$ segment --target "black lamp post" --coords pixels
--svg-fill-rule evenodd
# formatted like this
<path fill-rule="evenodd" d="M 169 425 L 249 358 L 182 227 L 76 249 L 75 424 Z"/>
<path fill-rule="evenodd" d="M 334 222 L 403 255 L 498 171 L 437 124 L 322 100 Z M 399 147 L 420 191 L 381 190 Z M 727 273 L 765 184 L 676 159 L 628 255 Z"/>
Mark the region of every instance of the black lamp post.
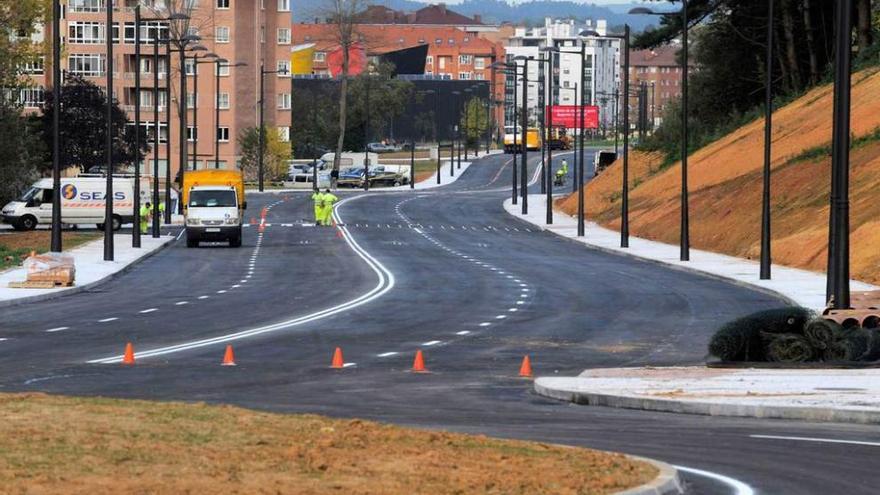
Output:
<path fill-rule="evenodd" d="M 771 226 L 770 199 L 772 128 L 772 97 L 774 25 L 774 0 L 768 0 L 767 42 L 766 59 L 765 90 L 765 122 L 762 209 L 761 247 L 760 260 L 760 279 L 767 280 L 771 278 L 771 267 L 772 263 L 771 252 Z"/>
<path fill-rule="evenodd" d="M 542 111 L 545 111 L 545 107 L 549 107 L 550 110 L 549 115 L 545 115 L 545 121 L 549 122 L 549 127 L 551 134 L 553 127 L 553 115 L 555 79 L 554 56 L 559 53 L 559 48 L 555 47 L 544 47 L 541 51 L 548 53 L 548 58 L 540 59 L 541 62 L 546 64 L 550 68 L 547 72 L 550 79 L 548 84 L 545 77 L 545 87 L 541 88 L 541 94 L 548 93 L 547 100 L 542 106 Z M 553 224 L 553 205 L 552 200 L 553 190 L 552 167 L 553 160 L 552 151 L 552 147 L 547 145 L 547 162 L 542 164 L 542 175 L 545 186 L 544 192 L 546 196 L 546 216 L 545 221 L 547 225 Z M 548 127 L 546 122 L 544 128 Z"/>
<path fill-rule="evenodd" d="M 55 252 L 62 252 L 61 213 L 60 176 L 61 172 L 60 157 L 60 113 L 61 107 L 60 103 L 61 95 L 61 44 L 60 25 L 61 11 L 60 0 L 53 0 L 53 59 L 52 68 L 53 72 L 52 81 L 53 100 L 54 104 L 53 117 L 52 161 L 53 165 L 53 188 L 54 192 L 52 200 L 52 217 L 50 251 Z"/>
<path fill-rule="evenodd" d="M 112 110 L 113 106 L 113 38 L 112 34 L 113 18 L 113 8 L 110 2 L 105 2 L 106 16 L 105 32 L 106 58 L 105 70 L 106 78 L 106 95 L 107 99 L 106 112 L 106 137 L 105 146 L 106 168 L 106 180 L 105 203 L 103 257 L 104 261 L 114 261 L 113 226 L 113 173 L 114 169 L 113 164 Z M 56 113 L 59 106 L 56 100 Z M 61 191 L 55 191 L 57 195 Z"/>
<path fill-rule="evenodd" d="M 132 248 L 141 248 L 140 215 L 140 186 L 141 164 L 140 154 L 141 118 L 140 110 L 141 104 L 141 81 L 140 77 L 141 67 L 141 29 L 140 31 L 141 19 L 140 3 L 134 8 L 135 14 L 135 173 L 133 189 L 133 215 L 134 219 L 132 231 Z"/>
<path fill-rule="evenodd" d="M 850 137 L 851 69 L 852 0 L 839 0 L 837 4 L 836 19 L 837 23 L 834 83 L 834 108 L 832 154 L 831 202 L 828 275 L 833 309 L 846 309 L 850 307 L 850 285 L 849 246 L 850 225 L 849 218 L 849 159 Z"/>
<path fill-rule="evenodd" d="M 527 177 L 528 173 L 527 167 L 528 151 L 528 142 L 527 144 L 528 133 L 528 64 L 530 60 L 528 57 L 522 55 L 514 57 L 514 61 L 523 61 L 522 93 L 521 124 L 521 140 L 522 150 L 520 170 L 520 193 L 522 201 L 521 208 L 521 214 L 528 215 L 528 181 Z"/>
<path fill-rule="evenodd" d="M 467 88 L 463 90 L 465 94 L 462 95 L 464 112 L 464 138 L 463 143 L 465 160 L 468 160 L 468 143 L 470 136 L 469 129 L 470 131 L 469 109 L 470 97 L 473 92 L 473 88 Z M 460 162 L 459 167 L 460 169 Z"/>
<path fill-rule="evenodd" d="M 198 115 L 197 111 L 198 107 L 198 66 L 205 64 L 214 64 L 216 59 L 220 57 L 213 53 L 208 53 L 201 56 L 195 54 L 192 56 L 193 64 L 193 92 L 194 96 L 193 101 L 193 134 L 192 132 L 193 141 L 192 156 L 191 160 L 193 163 L 193 170 L 197 169 L 197 145 L 199 137 L 198 134 Z M 193 47 L 194 51 L 200 47 Z M 203 59 L 212 59 L 210 60 L 201 60 Z"/>
<path fill-rule="evenodd" d="M 682 165 L 681 188 L 681 211 L 680 234 L 680 261 L 689 261 L 689 231 L 688 190 L 688 69 L 688 32 L 689 28 L 688 9 L 688 0 L 669 0 L 673 1 L 680 1 L 682 5 L 680 14 L 682 18 L 682 46 L 681 87 L 682 95 L 681 99 L 682 125 L 681 160 Z M 671 13 L 656 13 L 649 8 L 639 7 L 630 10 L 628 14 L 671 15 Z"/>
<path fill-rule="evenodd" d="M 258 167 L 258 188 L 259 192 L 264 192 L 264 159 L 265 137 L 264 119 L 265 95 L 265 75 L 270 74 L 288 74 L 287 70 L 280 70 L 268 71 L 264 69 L 264 64 L 260 65 L 260 86 L 259 109 L 259 134 Z M 365 183 L 369 183 L 368 182 L 365 175 Z"/>
<path fill-rule="evenodd" d="M 220 128 L 220 78 L 221 66 L 228 69 L 245 66 L 248 64 L 241 62 L 230 65 L 228 60 L 224 58 L 218 58 L 214 60 L 216 65 L 215 84 L 215 104 L 214 127 L 214 160 L 215 168 L 219 168 Z"/>
<path fill-rule="evenodd" d="M 629 76 L 630 66 L 630 26 L 625 23 L 623 35 L 606 35 L 605 38 L 615 38 L 621 40 L 623 44 L 622 49 L 623 53 L 624 67 L 623 93 L 625 97 L 623 106 L 624 112 L 623 163 L 621 193 L 621 237 L 620 244 L 623 249 L 629 247 L 629 213 L 628 190 L 629 158 L 629 111 L 628 107 L 630 86 Z M 600 36 L 596 31 L 586 31 L 581 33 L 581 36 Z M 617 118 L 615 112 L 615 154 L 617 153 Z M 615 90 L 615 111 L 617 113 L 619 91 Z"/>
<path fill-rule="evenodd" d="M 179 47 L 173 51 L 179 52 L 180 56 L 180 88 L 178 100 L 178 120 L 179 128 L 178 132 L 179 146 L 179 155 L 181 186 L 182 186 L 187 167 L 186 164 L 188 155 L 187 140 L 187 104 L 186 106 L 187 95 L 186 52 L 190 43 L 196 43 L 202 39 L 196 35 L 186 35 L 177 40 L 171 40 Z M 166 203 L 170 202 L 169 196 L 170 192 L 170 152 L 169 154 L 169 172 L 166 177 Z M 178 203 L 178 213 L 183 214 L 183 203 L 181 196 Z M 166 206 L 166 222 L 170 224 L 170 212 Z M 170 133 L 169 135 L 169 150 L 170 148 Z M 169 55 L 169 65 L 170 63 L 170 53 Z"/>
<path fill-rule="evenodd" d="M 491 66 L 494 68 L 502 67 L 506 69 L 499 71 L 505 74 L 513 77 L 513 99 L 512 103 L 513 113 L 513 132 L 514 140 L 512 147 L 514 156 L 511 161 L 512 167 L 512 205 L 518 204 L 517 161 L 517 155 L 519 151 L 519 146 L 517 146 L 517 134 L 516 130 L 518 126 L 518 93 L 517 78 L 519 74 L 519 65 L 515 63 L 496 62 Z M 519 144 L 524 144 L 521 140 Z"/>

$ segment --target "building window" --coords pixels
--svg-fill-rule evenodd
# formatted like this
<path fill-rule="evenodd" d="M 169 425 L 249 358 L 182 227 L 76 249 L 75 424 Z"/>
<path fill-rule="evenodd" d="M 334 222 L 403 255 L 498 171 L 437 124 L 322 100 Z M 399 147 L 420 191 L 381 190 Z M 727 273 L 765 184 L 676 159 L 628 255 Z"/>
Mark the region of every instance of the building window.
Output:
<path fill-rule="evenodd" d="M 316 62 L 321 62 L 321 63 L 325 62 L 326 58 L 326 52 L 316 51 L 314 54 L 313 61 Z"/>
<path fill-rule="evenodd" d="M 442 38 L 436 38 L 435 40 L 435 44 L 440 45 L 442 44 Z"/>
<path fill-rule="evenodd" d="M 433 56 L 429 55 L 427 56 L 426 57 L 426 65 L 433 65 Z"/>
<path fill-rule="evenodd" d="M 216 8 L 219 9 L 229 9 L 230 7 L 230 0 L 216 0 Z"/>
<path fill-rule="evenodd" d="M 472 65 L 473 63 L 473 56 L 471 55 L 459 55 L 459 64 L 462 65 Z"/>
<path fill-rule="evenodd" d="M 282 127 L 278 127 L 279 135 L 281 141 L 284 142 L 289 142 L 290 138 L 290 127 L 286 126 L 280 126 Z"/>
<path fill-rule="evenodd" d="M 477 70 L 484 70 L 486 66 L 485 61 L 487 60 L 486 59 L 482 57 L 478 57 L 474 59 L 474 68 Z"/>
<path fill-rule="evenodd" d="M 140 104 L 141 108 L 150 109 L 153 107 L 153 90 L 141 90 L 140 95 Z"/>
<path fill-rule="evenodd" d="M 280 12 L 289 12 L 290 10 L 290 0 L 278 0 L 277 4 L 279 13 Z"/>
<path fill-rule="evenodd" d="M 68 73 L 79 75 L 86 77 L 96 77 L 104 75 L 104 59 L 103 55 L 97 54 L 73 54 L 68 57 Z"/>
<path fill-rule="evenodd" d="M 194 36 L 199 36 L 199 31 L 198 27 L 193 26 L 189 26 L 187 30 L 187 35 Z"/>
<path fill-rule="evenodd" d="M 223 26 L 217 26 L 215 29 L 215 41 L 218 43 L 230 43 L 229 27 Z"/>
<path fill-rule="evenodd" d="M 39 58 L 26 62 L 21 66 L 21 71 L 25 74 L 40 75 L 44 74 L 44 58 L 40 56 Z"/>
<path fill-rule="evenodd" d="M 483 73 L 481 72 L 479 72 L 475 74 L 475 80 L 481 80 L 479 81 L 485 80 L 485 77 Z"/>
<path fill-rule="evenodd" d="M 229 133 L 230 135 L 229 127 L 219 127 L 217 131 L 217 137 L 218 141 L 223 142 L 229 142 Z"/>
<path fill-rule="evenodd" d="M 277 95 L 277 109 L 282 110 L 289 110 L 291 107 L 291 93 L 282 93 Z"/>
<path fill-rule="evenodd" d="M 42 86 L 37 87 L 20 89 L 19 97 L 19 101 L 22 106 L 28 108 L 37 108 L 42 106 L 44 101 L 44 91 Z"/>
<path fill-rule="evenodd" d="M 192 109 L 196 107 L 195 106 L 196 102 L 194 93 L 187 93 L 186 102 L 186 106 L 188 109 Z"/>
<path fill-rule="evenodd" d="M 104 24 L 99 22 L 70 22 L 68 25 L 68 42 L 72 44 L 99 44 L 104 42 Z"/>
<path fill-rule="evenodd" d="M 104 0 L 70 0 L 68 8 L 69 8 L 70 12 L 76 13 L 80 13 L 101 12 L 104 7 Z"/>
<path fill-rule="evenodd" d="M 217 100 L 219 104 L 218 107 L 220 109 L 229 109 L 230 107 L 230 97 L 229 93 L 220 93 L 219 96 L 218 100 Z"/>
<path fill-rule="evenodd" d="M 277 28 L 277 43 L 282 44 L 290 44 L 291 36 L 291 32 L 289 28 Z"/>
<path fill-rule="evenodd" d="M 290 77 L 290 60 L 278 60 L 276 66 L 276 70 L 279 77 Z"/>
<path fill-rule="evenodd" d="M 198 132 L 196 127 L 192 126 L 188 126 L 187 129 L 187 139 L 189 142 L 193 142 L 197 141 L 198 137 Z"/>
<path fill-rule="evenodd" d="M 265 26 L 261 26 L 260 29 L 260 41 L 261 43 L 265 43 Z"/>
<path fill-rule="evenodd" d="M 455 42 L 454 38 L 449 38 L 448 40 L 448 44 L 450 45 L 454 45 L 455 43 Z"/>
<path fill-rule="evenodd" d="M 186 75 L 190 76 L 195 75 L 197 70 L 196 65 L 193 59 L 189 58 L 185 58 L 184 62 L 185 70 Z"/>
<path fill-rule="evenodd" d="M 468 72 L 459 72 L 459 80 L 471 80 L 472 78 L 472 73 Z"/>
<path fill-rule="evenodd" d="M 216 64 L 215 62 L 215 75 L 224 76 L 229 76 L 230 72 L 230 66 L 224 63 Z"/>

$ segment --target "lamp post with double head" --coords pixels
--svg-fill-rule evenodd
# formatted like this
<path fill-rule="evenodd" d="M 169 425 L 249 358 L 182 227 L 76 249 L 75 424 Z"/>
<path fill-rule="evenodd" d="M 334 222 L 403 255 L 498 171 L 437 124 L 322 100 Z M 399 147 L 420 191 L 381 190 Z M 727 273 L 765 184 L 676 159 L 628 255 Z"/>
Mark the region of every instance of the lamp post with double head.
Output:
<path fill-rule="evenodd" d="M 519 114 L 518 103 L 518 83 L 519 69 L 520 65 L 515 63 L 496 62 L 491 66 L 494 68 L 502 68 L 500 72 L 512 77 L 513 98 L 512 102 L 513 116 L 512 126 L 513 142 L 511 146 L 513 154 L 513 159 L 511 160 L 512 180 L 512 205 L 518 204 L 518 200 L 517 161 L 517 155 L 519 152 L 519 147 L 517 144 L 517 128 L 519 127 L 518 118 Z M 523 144 L 521 140 L 519 144 Z"/>
<path fill-rule="evenodd" d="M 689 29 L 688 6 L 688 0 L 669 0 L 672 2 L 679 1 L 682 5 L 680 13 L 682 25 L 681 87 L 681 118 L 682 122 L 681 157 L 681 201 L 680 240 L 680 261 L 686 261 L 690 260 L 688 193 L 688 72 L 689 65 L 688 54 L 688 33 Z M 646 7 L 638 7 L 630 10 L 628 14 L 635 14 L 669 16 L 677 13 L 658 13 Z"/>
<path fill-rule="evenodd" d="M 553 129 L 553 109 L 555 102 L 554 94 L 555 80 L 555 57 L 559 52 L 558 46 L 543 47 L 541 51 L 547 53 L 547 58 L 538 59 L 542 64 L 546 64 L 549 70 L 545 72 L 544 87 L 538 88 L 542 95 L 547 93 L 547 99 L 542 106 L 542 115 L 546 112 L 546 108 L 549 108 L 549 115 L 544 115 L 544 126 L 552 135 Z M 553 190 L 552 169 L 553 159 L 551 146 L 541 143 L 547 150 L 547 163 L 542 162 L 542 182 L 545 186 L 546 202 L 546 217 L 545 222 L 549 225 L 553 223 L 553 217 L 552 198 Z M 546 82 L 549 75 L 549 83 Z"/>
<path fill-rule="evenodd" d="M 193 170 L 197 170 L 198 144 L 199 137 L 198 124 L 198 79 L 199 65 L 210 64 L 215 64 L 215 60 L 219 58 L 215 53 L 210 52 L 200 56 L 194 53 L 192 57 L 193 65 L 193 106 L 192 110 L 193 114 L 192 151 L 191 160 L 193 163 Z"/>
<path fill-rule="evenodd" d="M 262 63 L 260 69 L 260 85 L 259 108 L 259 137 L 258 160 L 258 188 L 259 192 L 264 192 L 264 160 L 265 138 L 264 114 L 265 112 L 265 76 L 268 74 L 288 74 L 287 69 L 266 71 Z M 365 182 L 367 182 L 365 176 Z"/>
<path fill-rule="evenodd" d="M 521 142 L 522 150 L 520 168 L 520 184 L 521 206 L 521 214 L 525 215 L 528 214 L 528 182 L 527 178 L 528 172 L 527 166 L 528 152 L 528 66 L 530 58 L 524 55 L 514 56 L 514 62 L 521 61 L 523 69 L 522 86 L 522 92 L 521 123 Z"/>

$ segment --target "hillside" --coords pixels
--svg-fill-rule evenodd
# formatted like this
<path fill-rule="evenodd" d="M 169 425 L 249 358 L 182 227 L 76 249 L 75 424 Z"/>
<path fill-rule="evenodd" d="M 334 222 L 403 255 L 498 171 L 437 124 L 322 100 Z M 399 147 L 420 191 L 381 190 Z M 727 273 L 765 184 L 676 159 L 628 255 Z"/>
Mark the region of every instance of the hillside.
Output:
<path fill-rule="evenodd" d="M 831 85 L 818 88 L 775 112 L 772 163 L 772 246 L 774 263 L 820 271 L 826 270 L 830 180 L 830 148 L 832 125 L 832 89 Z M 691 243 L 694 248 L 757 259 L 760 252 L 761 202 L 764 122 L 761 118 L 692 154 L 689 163 Z M 851 260 L 853 277 L 867 282 L 880 283 L 880 120 L 880 72 L 874 69 L 853 76 L 851 179 Z M 632 235 L 674 244 L 679 241 L 679 220 L 680 162 L 661 170 L 662 157 L 656 154 L 633 153 L 631 157 L 630 225 Z M 621 165 L 619 161 L 587 186 L 587 217 L 610 228 L 619 229 Z M 557 206 L 570 214 L 576 211 L 576 196 L 557 200 Z"/>

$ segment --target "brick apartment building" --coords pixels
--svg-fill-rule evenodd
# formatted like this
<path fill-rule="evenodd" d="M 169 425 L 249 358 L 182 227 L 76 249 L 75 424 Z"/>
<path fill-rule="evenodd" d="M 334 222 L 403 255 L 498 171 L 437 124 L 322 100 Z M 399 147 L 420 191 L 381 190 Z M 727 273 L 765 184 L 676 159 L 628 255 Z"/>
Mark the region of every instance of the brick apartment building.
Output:
<path fill-rule="evenodd" d="M 289 68 L 292 20 L 289 0 L 140 0 L 143 19 L 165 17 L 170 13 L 165 4 L 178 6 L 173 12 L 186 12 L 191 16 L 186 26 L 171 27 L 172 36 L 185 30 L 202 38 L 198 43 L 207 49 L 198 55 L 213 53 L 233 64 L 242 63 L 246 65 L 221 69 L 219 80 L 219 164 L 214 159 L 216 63 L 198 63 L 198 101 L 193 96 L 194 69 L 191 63 L 187 64 L 187 112 L 189 157 L 196 145 L 196 168 L 232 168 L 240 154 L 236 138 L 242 129 L 256 126 L 258 122 L 259 82 L 261 61 L 268 71 Z M 148 23 L 142 30 L 141 66 L 136 68 L 134 10 L 139 0 L 114 0 L 114 22 L 113 84 L 115 98 L 133 121 L 135 101 L 135 72 L 141 73 L 141 119 L 146 122 L 153 122 L 153 73 L 158 70 L 160 82 L 159 102 L 160 142 L 158 147 L 161 177 L 165 176 L 167 146 L 171 146 L 171 174 L 176 175 L 180 165 L 179 114 L 177 105 L 180 97 L 180 54 L 173 53 L 170 74 L 170 116 L 166 90 L 169 74 L 164 58 L 154 68 L 152 38 L 160 30 L 160 41 L 169 29 L 168 22 Z M 66 74 L 78 74 L 102 87 L 106 85 L 106 56 L 105 47 L 106 19 L 105 0 L 62 0 L 62 71 Z M 285 136 L 290 120 L 290 76 L 272 74 L 265 77 L 266 125 L 277 125 Z M 52 85 L 51 61 L 40 60 L 27 70 L 36 84 L 24 99 L 26 108 L 37 108 L 43 103 L 43 95 Z M 42 41 L 43 32 L 51 42 L 50 23 L 40 31 L 35 41 Z M 147 157 L 146 174 L 152 174 L 152 151 Z M 164 122 L 169 116 L 171 123 L 170 137 Z M 192 11 L 182 8 L 183 2 L 191 3 Z M 166 52 L 160 43 L 160 55 Z M 192 127 L 197 116 L 198 128 Z"/>
<path fill-rule="evenodd" d="M 425 75 L 440 79 L 455 80 L 489 81 L 496 100 L 504 100 L 504 76 L 492 69 L 491 64 L 506 59 L 503 46 L 457 28 L 449 26 L 413 26 L 402 24 L 360 24 L 356 29 L 369 59 L 388 52 L 428 44 L 428 54 L 426 60 Z M 333 25 L 304 23 L 294 25 L 293 39 L 295 44 L 314 43 L 315 47 L 313 72 L 318 75 L 330 75 L 326 56 L 339 46 L 333 37 Z M 498 106 L 496 114 L 499 123 L 503 117 L 503 110 Z"/>
<path fill-rule="evenodd" d="M 681 94 L 681 68 L 677 56 L 680 47 L 679 43 L 662 46 L 652 50 L 633 50 L 630 54 L 630 83 L 632 88 L 638 88 L 640 84 L 645 83 L 649 86 L 648 91 L 648 108 L 649 118 L 653 115 L 655 125 L 659 125 L 663 111 L 671 100 L 679 98 Z M 630 110 L 632 116 L 637 112 L 637 100 L 633 97 L 630 101 Z"/>

